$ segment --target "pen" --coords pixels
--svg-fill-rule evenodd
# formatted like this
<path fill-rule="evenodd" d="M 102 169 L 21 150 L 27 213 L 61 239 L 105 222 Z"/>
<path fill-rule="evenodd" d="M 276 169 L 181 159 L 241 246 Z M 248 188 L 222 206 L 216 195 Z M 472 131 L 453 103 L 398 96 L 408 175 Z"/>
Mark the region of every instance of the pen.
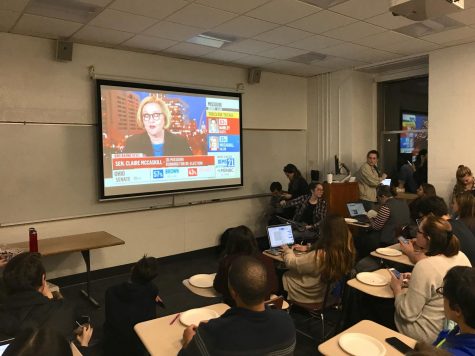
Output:
<path fill-rule="evenodd" d="M 179 317 L 181 313 L 178 313 L 172 320 L 169 325 L 172 325 Z"/>

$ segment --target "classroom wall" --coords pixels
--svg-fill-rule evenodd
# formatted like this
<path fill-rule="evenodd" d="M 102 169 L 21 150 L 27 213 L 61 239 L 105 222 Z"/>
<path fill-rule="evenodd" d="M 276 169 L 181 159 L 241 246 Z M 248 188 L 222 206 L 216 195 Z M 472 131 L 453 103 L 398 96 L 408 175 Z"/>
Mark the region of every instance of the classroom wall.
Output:
<path fill-rule="evenodd" d="M 80 124 L 91 125 L 96 122 L 93 84 L 88 74 L 88 67 L 94 65 L 97 76 L 130 81 L 161 82 L 209 88 L 234 89 L 240 83 L 246 83 L 247 70 L 240 68 L 176 59 L 155 55 L 74 44 L 73 62 L 58 62 L 54 60 L 54 41 L 4 33 L 0 34 L 0 121 Z M 40 223 L 35 224 L 41 238 L 104 230 L 124 240 L 127 245 L 92 251 L 91 260 L 93 270 L 133 262 L 145 253 L 157 256 L 171 255 L 216 245 L 219 234 L 227 227 L 242 224 L 248 225 L 258 234 L 262 233 L 265 220 L 264 213 L 268 198 L 254 198 L 194 206 Z M 283 130 L 307 130 L 307 79 L 263 72 L 260 84 L 246 85 L 243 101 L 243 125 L 246 130 L 262 130 L 264 135 L 271 135 Z M 79 253 L 46 258 L 46 264 L 50 278 L 83 272 L 84 266 Z M 29 224 L 0 228 L 0 244 L 26 240 Z M 276 179 L 284 181 L 285 177 L 279 171 L 268 177 L 269 182 Z M 274 155 L 282 147 L 277 144 L 272 147 L 262 147 Z M 4 185 L 0 187 L 0 197 L 8 194 L 9 187 Z M 299 161 L 305 160 L 306 152 L 303 148 L 298 156 Z M 17 155 L 20 165 L 24 152 L 10 152 Z M 90 169 L 97 163 L 91 160 L 88 167 L 78 167 L 78 169 Z M 0 123 L 0 130 L 8 129 L 9 124 Z M 67 136 L 62 138 L 64 145 L 68 144 Z M 263 160 L 263 168 L 270 163 Z M 2 171 L 2 176 L 10 173 Z"/>
<path fill-rule="evenodd" d="M 474 117 L 475 113 L 475 94 L 473 80 L 475 76 L 475 44 L 473 43 L 438 50 L 429 54 L 429 142 L 428 146 L 429 158 L 429 182 L 435 185 L 438 194 L 447 199 L 451 196 L 452 190 L 455 183 L 455 174 L 458 164 L 468 165 L 474 172 L 475 166 L 475 161 L 472 148 L 475 135 Z"/>

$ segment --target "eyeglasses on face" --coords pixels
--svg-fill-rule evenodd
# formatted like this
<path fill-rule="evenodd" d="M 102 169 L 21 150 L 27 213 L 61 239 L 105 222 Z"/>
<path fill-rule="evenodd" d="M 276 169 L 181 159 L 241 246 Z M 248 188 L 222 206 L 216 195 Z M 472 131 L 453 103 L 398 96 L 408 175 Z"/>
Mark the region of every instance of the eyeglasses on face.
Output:
<path fill-rule="evenodd" d="M 165 116 L 165 114 L 163 113 L 153 113 L 151 114 L 143 114 L 142 117 L 143 121 L 147 122 L 152 120 L 157 121 L 162 120 Z"/>

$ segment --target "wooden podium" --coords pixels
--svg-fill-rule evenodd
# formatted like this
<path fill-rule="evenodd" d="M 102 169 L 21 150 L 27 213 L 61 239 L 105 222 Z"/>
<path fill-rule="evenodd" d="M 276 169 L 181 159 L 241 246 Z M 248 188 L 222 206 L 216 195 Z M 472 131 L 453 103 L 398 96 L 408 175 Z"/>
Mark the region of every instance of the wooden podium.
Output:
<path fill-rule="evenodd" d="M 328 205 L 328 213 L 338 214 L 344 217 L 348 217 L 348 212 L 346 204 L 349 202 L 354 202 L 359 200 L 359 190 L 357 182 L 346 182 L 344 183 L 324 183 L 324 197 Z"/>

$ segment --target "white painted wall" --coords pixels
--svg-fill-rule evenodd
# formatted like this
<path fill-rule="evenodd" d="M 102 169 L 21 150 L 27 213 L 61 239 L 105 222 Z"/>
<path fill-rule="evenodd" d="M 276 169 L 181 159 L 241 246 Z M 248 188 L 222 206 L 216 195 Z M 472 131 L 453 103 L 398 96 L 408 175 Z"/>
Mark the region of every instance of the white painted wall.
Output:
<path fill-rule="evenodd" d="M 475 44 L 471 43 L 435 51 L 429 54 L 429 141 L 428 145 L 429 159 L 429 182 L 435 185 L 438 194 L 446 199 L 450 197 L 455 181 L 455 174 L 458 164 L 468 165 L 474 173 L 475 165 L 475 159 L 473 153 L 473 140 L 475 136 L 475 86 L 473 82 L 475 75 Z"/>
<path fill-rule="evenodd" d="M 128 81 L 168 82 L 192 86 L 234 89 L 238 83 L 245 83 L 247 74 L 245 69 L 170 58 L 153 55 L 82 45 L 74 45 L 73 61 L 65 63 L 54 61 L 54 41 L 4 33 L 0 33 L 0 121 L 15 121 L 60 122 L 90 124 L 96 122 L 93 84 L 88 75 L 88 67 L 93 64 L 98 76 L 111 76 Z M 126 242 L 125 246 L 115 247 L 92 251 L 92 268 L 97 269 L 134 262 L 145 253 L 157 256 L 164 256 L 207 247 L 214 246 L 220 233 L 227 227 L 244 224 L 261 233 L 264 222 L 262 213 L 266 207 L 267 199 L 249 199 L 186 207 L 36 224 L 41 244 L 41 238 L 101 230 L 107 231 L 121 238 Z M 258 129 L 307 129 L 307 79 L 270 73 L 262 73 L 261 83 L 246 87 L 243 102 L 243 124 L 245 128 Z M 46 258 L 46 264 L 50 278 L 84 271 L 84 266 L 79 253 Z M 23 241 L 27 238 L 27 226 L 0 227 L 0 243 Z M 11 152 L 21 159 L 21 152 Z"/>

